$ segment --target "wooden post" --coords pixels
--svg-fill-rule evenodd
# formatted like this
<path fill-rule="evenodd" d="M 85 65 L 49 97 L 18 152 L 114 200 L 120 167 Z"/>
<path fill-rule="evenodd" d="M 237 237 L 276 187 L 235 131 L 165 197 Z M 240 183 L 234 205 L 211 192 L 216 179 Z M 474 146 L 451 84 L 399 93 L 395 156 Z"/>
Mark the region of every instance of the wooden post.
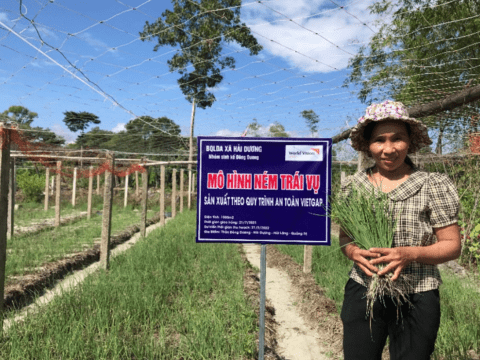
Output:
<path fill-rule="evenodd" d="M 160 194 L 160 224 L 163 225 L 165 224 L 165 165 L 161 165 L 161 175 Z"/>
<path fill-rule="evenodd" d="M 51 182 L 51 186 L 52 192 L 53 194 L 55 187 L 54 189 L 55 181 L 55 176 L 52 176 Z"/>
<path fill-rule="evenodd" d="M 93 166 L 90 166 L 89 169 L 89 181 L 88 190 L 87 209 L 87 219 L 91 219 L 92 211 L 92 205 L 93 185 Z"/>
<path fill-rule="evenodd" d="M 345 173 L 343 170 L 341 173 L 341 183 L 343 183 L 345 179 L 346 175 L 345 177 Z"/>
<path fill-rule="evenodd" d="M 56 227 L 60 226 L 60 222 L 61 202 L 61 173 L 62 161 L 57 161 L 57 165 L 56 184 L 56 191 L 55 212 L 55 219 L 54 226 Z"/>
<path fill-rule="evenodd" d="M 100 195 L 100 174 L 97 174 L 97 195 Z"/>
<path fill-rule="evenodd" d="M 183 192 L 184 186 L 184 169 L 181 169 L 180 172 L 180 191 L 179 189 L 180 197 L 180 213 L 183 212 L 183 204 L 184 190 Z"/>
<path fill-rule="evenodd" d="M 172 219 L 175 218 L 176 214 L 176 171 L 178 170 L 174 169 L 172 171 L 172 190 L 171 207 Z"/>
<path fill-rule="evenodd" d="M 10 144 L 11 128 L 7 125 L 0 123 L 0 172 L 0 325 L 2 330 L 3 328 L 4 292 L 6 256 L 7 234 L 7 223 L 8 201 L 9 174 L 10 162 Z"/>
<path fill-rule="evenodd" d="M 191 206 L 192 192 L 192 171 L 193 170 L 189 169 L 188 176 L 188 209 L 191 210 Z"/>
<path fill-rule="evenodd" d="M 13 237 L 14 233 L 14 218 L 15 198 L 15 194 L 16 190 L 15 185 L 15 159 L 11 157 L 10 161 L 9 180 L 8 206 L 7 219 L 7 240 L 9 240 Z"/>
<path fill-rule="evenodd" d="M 129 176 L 130 175 L 126 174 L 125 179 L 125 186 L 124 203 L 124 208 L 128 207 L 127 206 L 128 198 L 128 190 Z"/>
<path fill-rule="evenodd" d="M 305 245 L 304 248 L 304 263 L 303 272 L 306 273 L 311 273 L 312 267 L 312 252 L 313 246 L 311 245 Z"/>
<path fill-rule="evenodd" d="M 72 199 L 72 206 L 75 207 L 76 205 L 76 193 L 77 175 L 77 168 L 74 168 L 73 181 Z"/>
<path fill-rule="evenodd" d="M 142 206 L 140 234 L 143 237 L 147 236 L 146 235 L 146 231 L 147 209 L 148 187 L 148 167 L 145 167 L 145 171 L 142 174 Z"/>
<path fill-rule="evenodd" d="M 138 197 L 139 193 L 139 180 L 138 171 L 135 171 L 135 181 L 136 187 L 135 192 L 135 196 Z"/>
<path fill-rule="evenodd" d="M 109 268 L 110 248 L 111 222 L 112 215 L 113 193 L 113 174 L 112 172 L 114 168 L 114 155 L 112 152 L 108 151 L 106 155 L 106 159 L 108 163 L 109 167 L 105 172 L 104 199 L 103 209 L 102 228 L 100 254 L 101 267 L 106 270 Z"/>
<path fill-rule="evenodd" d="M 192 194 L 195 194 L 196 188 L 196 177 L 195 172 L 192 176 Z"/>
<path fill-rule="evenodd" d="M 48 210 L 49 202 L 49 178 L 50 170 L 47 166 L 46 170 L 46 174 L 45 191 L 44 208 L 45 212 L 46 211 Z"/>

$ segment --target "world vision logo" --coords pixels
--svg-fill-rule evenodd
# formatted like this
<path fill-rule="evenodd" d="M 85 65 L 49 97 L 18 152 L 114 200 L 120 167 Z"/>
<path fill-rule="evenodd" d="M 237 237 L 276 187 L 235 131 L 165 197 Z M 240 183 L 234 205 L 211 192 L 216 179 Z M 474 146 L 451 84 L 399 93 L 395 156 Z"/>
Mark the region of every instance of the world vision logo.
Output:
<path fill-rule="evenodd" d="M 285 160 L 288 161 L 323 161 L 323 155 L 322 146 L 317 146 L 313 147 L 310 145 L 286 145 Z"/>
<path fill-rule="evenodd" d="M 320 155 L 320 149 L 318 148 L 311 148 L 311 150 L 312 150 L 318 155 Z"/>

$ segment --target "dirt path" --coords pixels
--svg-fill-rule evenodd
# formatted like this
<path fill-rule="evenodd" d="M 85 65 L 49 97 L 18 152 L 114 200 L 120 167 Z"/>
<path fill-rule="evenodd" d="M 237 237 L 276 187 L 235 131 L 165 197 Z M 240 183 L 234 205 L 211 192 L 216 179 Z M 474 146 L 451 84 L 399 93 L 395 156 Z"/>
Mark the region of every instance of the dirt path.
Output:
<path fill-rule="evenodd" d="M 286 255 L 276 252 L 272 246 L 267 246 L 266 293 L 266 297 L 274 308 L 275 312 L 277 351 L 278 355 L 285 359 L 292 360 L 320 360 L 338 358 L 339 352 L 339 338 L 338 327 L 338 319 L 333 321 L 328 320 L 323 323 L 317 319 L 329 314 L 334 318 L 336 314 L 335 308 L 321 293 L 319 297 L 306 297 L 303 290 L 296 285 L 305 286 L 307 282 L 308 292 L 321 292 L 312 279 L 307 278 L 312 275 L 302 274 L 306 281 L 301 281 L 292 278 L 287 269 L 294 270 L 296 264 Z M 250 263 L 260 269 L 260 245 L 243 244 L 243 248 Z M 317 315 L 312 317 L 311 310 L 316 311 Z"/>

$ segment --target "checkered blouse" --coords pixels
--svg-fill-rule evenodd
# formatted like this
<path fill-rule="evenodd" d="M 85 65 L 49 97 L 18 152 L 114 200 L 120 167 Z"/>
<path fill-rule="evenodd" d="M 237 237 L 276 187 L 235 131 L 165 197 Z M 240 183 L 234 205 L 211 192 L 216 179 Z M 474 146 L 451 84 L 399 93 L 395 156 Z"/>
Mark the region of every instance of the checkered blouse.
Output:
<path fill-rule="evenodd" d="M 436 238 L 433 232 L 433 228 L 439 228 L 458 223 L 459 199 L 456 188 L 447 175 L 438 173 L 431 173 L 415 169 L 409 178 L 388 194 L 393 210 L 393 215 L 397 218 L 398 211 L 403 211 L 398 219 L 393 241 L 393 247 L 410 246 L 426 246 L 436 243 Z M 402 274 L 408 274 L 412 281 L 414 293 L 422 292 L 438 288 L 442 282 L 439 271 L 436 265 L 432 265 L 413 262 L 402 270 Z M 341 187 L 342 195 L 348 197 L 351 186 L 362 187 L 372 190 L 373 186 L 368 179 L 367 173 L 373 169 L 371 167 L 346 178 Z M 351 278 L 362 285 L 367 286 L 370 279 L 355 263 L 349 274 Z"/>

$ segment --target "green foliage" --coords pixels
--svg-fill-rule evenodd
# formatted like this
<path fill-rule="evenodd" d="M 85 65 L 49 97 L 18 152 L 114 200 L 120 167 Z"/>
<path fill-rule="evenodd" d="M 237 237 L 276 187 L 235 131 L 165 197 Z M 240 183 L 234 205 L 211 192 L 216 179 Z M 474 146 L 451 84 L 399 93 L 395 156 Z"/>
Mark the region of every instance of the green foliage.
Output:
<path fill-rule="evenodd" d="M 285 130 L 284 126 L 278 122 L 275 122 L 274 124 L 270 126 L 269 131 L 269 137 L 275 137 L 288 138 L 289 136 L 287 132 Z"/>
<path fill-rule="evenodd" d="M 304 118 L 310 131 L 312 135 L 313 136 L 317 131 L 317 126 L 320 120 L 318 115 L 316 114 L 314 110 L 303 110 L 300 114 L 300 116 Z"/>
<path fill-rule="evenodd" d="M 190 102 L 195 101 L 198 106 L 204 109 L 211 106 L 216 100 L 214 95 L 210 90 L 218 85 L 224 79 L 220 72 L 226 68 L 235 68 L 235 59 L 230 56 L 222 56 L 223 43 L 235 42 L 241 46 L 250 50 L 250 55 L 257 55 L 262 48 L 245 24 L 240 19 L 241 0 L 201 0 L 197 1 L 183 0 L 172 0 L 173 10 L 166 10 L 156 21 L 151 24 L 147 21 L 140 35 L 143 41 L 157 39 L 154 51 L 163 46 L 179 47 L 180 48 L 168 62 L 171 71 L 177 71 L 181 76 L 178 80 L 179 85 L 182 92 Z"/>
<path fill-rule="evenodd" d="M 16 175 L 16 179 L 18 186 L 22 191 L 25 196 L 27 202 L 40 202 L 42 197 L 43 192 L 45 187 L 45 176 L 37 174 L 34 172 L 29 171 L 20 169 Z"/>
<path fill-rule="evenodd" d="M 68 111 L 64 112 L 65 117 L 63 121 L 66 125 L 72 132 L 76 132 L 80 130 L 82 136 L 90 123 L 96 124 L 100 124 L 101 121 L 97 118 L 99 117 L 89 112 L 79 112 Z M 83 137 L 77 140 L 77 143 L 80 143 L 80 145 L 83 145 Z"/>
<path fill-rule="evenodd" d="M 32 112 L 26 108 L 22 106 L 11 106 L 0 115 L 0 119 L 15 122 L 20 125 L 25 125 L 30 126 L 30 125 L 38 115 L 36 112 Z"/>

